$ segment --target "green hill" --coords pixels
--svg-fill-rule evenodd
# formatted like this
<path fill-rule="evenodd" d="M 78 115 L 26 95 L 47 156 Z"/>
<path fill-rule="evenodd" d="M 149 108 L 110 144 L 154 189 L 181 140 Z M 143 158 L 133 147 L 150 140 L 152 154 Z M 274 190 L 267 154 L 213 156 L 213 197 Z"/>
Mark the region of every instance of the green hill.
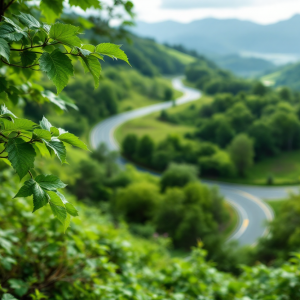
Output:
<path fill-rule="evenodd" d="M 300 91 L 300 63 L 296 63 L 294 64 L 290 64 L 286 66 L 278 68 L 278 69 L 271 73 L 267 74 L 262 77 L 263 82 L 270 86 L 280 87 L 281 86 L 286 86 L 290 88 L 295 90 Z"/>

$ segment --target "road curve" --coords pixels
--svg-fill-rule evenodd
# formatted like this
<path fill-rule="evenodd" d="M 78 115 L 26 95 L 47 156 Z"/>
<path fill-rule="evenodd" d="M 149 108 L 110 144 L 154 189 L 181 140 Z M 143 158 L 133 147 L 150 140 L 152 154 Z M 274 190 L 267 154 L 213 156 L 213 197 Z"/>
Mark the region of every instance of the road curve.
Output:
<path fill-rule="evenodd" d="M 268 234 L 267 222 L 273 220 L 273 212 L 270 207 L 260 199 L 277 199 L 285 197 L 288 192 L 285 187 L 262 187 L 233 184 L 212 181 L 206 180 L 202 180 L 205 184 L 218 186 L 221 192 L 229 203 L 235 208 L 239 216 L 239 223 L 229 240 L 237 240 L 240 245 L 254 245 L 259 237 Z M 98 147 L 101 143 L 105 143 L 110 151 L 119 150 L 119 147 L 113 135 L 115 129 L 119 126 L 127 121 L 150 114 L 154 112 L 169 108 L 173 106 L 173 100 L 126 112 L 110 117 L 95 126 L 91 133 L 90 140 L 91 144 L 94 149 Z M 179 105 L 199 99 L 202 96 L 200 92 L 192 88 L 184 86 L 180 77 L 173 80 L 173 87 L 185 94 L 174 102 Z M 118 160 L 122 164 L 128 163 L 122 157 Z M 142 171 L 148 172 L 146 169 L 138 168 Z M 292 190 L 295 191 L 297 187 L 293 187 Z M 155 175 L 159 175 L 152 172 Z"/>

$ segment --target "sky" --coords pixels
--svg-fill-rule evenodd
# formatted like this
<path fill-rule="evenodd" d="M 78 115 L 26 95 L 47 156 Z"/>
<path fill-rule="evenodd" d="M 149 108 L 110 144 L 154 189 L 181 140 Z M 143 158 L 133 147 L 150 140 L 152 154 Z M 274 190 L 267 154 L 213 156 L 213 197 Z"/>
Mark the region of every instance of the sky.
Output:
<path fill-rule="evenodd" d="M 243 20 L 248 20 L 262 24 L 268 24 L 287 19 L 298 13 L 300 14 L 300 0 L 133 0 L 135 6 L 135 10 L 137 14 L 137 20 L 148 22 L 156 22 L 168 20 L 172 20 L 185 23 L 204 18 L 211 17 L 222 19 L 231 18 L 235 18 Z"/>

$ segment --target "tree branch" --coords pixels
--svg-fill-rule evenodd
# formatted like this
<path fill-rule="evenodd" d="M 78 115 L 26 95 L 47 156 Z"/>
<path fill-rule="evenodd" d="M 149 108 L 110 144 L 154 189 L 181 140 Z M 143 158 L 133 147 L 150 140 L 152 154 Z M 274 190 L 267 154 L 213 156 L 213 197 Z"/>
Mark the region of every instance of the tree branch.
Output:
<path fill-rule="evenodd" d="M 4 12 L 13 4 L 16 0 L 11 0 L 4 8 Z"/>
<path fill-rule="evenodd" d="M 30 68 L 30 69 L 35 66 L 39 66 L 39 64 L 35 64 L 30 66 L 23 66 L 12 64 L 5 62 L 1 57 L 1 61 L 5 64 L 9 66 L 17 67 L 22 68 Z"/>

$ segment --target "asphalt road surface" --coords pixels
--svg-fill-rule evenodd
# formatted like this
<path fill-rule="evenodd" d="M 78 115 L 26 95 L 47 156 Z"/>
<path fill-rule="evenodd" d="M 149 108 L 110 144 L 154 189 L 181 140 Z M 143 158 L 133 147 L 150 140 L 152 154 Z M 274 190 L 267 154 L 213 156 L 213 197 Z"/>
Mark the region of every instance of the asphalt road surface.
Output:
<path fill-rule="evenodd" d="M 273 219 L 273 211 L 262 199 L 278 199 L 283 198 L 288 195 L 289 191 L 298 191 L 298 187 L 264 187 L 243 185 L 204 180 L 201 181 L 210 185 L 214 185 L 219 187 L 221 193 L 237 212 L 239 216 L 239 221 L 238 225 L 229 239 L 238 241 L 240 245 L 255 245 L 257 239 L 268 233 L 267 223 Z M 116 128 L 127 121 L 147 115 L 151 113 L 172 107 L 174 100 L 165 102 L 126 112 L 113 116 L 97 124 L 92 131 L 90 138 L 92 147 L 96 149 L 101 143 L 105 143 L 110 151 L 119 150 L 119 146 L 114 138 L 113 134 Z M 180 105 L 189 102 L 195 101 L 201 97 L 201 92 L 192 88 L 184 86 L 180 78 L 175 78 L 173 81 L 174 88 L 183 92 L 183 96 L 176 100 L 176 105 Z M 118 160 L 119 163 L 125 165 L 127 161 L 120 157 Z M 158 176 L 160 175 L 139 167 L 137 168 L 144 172 L 149 172 Z"/>

